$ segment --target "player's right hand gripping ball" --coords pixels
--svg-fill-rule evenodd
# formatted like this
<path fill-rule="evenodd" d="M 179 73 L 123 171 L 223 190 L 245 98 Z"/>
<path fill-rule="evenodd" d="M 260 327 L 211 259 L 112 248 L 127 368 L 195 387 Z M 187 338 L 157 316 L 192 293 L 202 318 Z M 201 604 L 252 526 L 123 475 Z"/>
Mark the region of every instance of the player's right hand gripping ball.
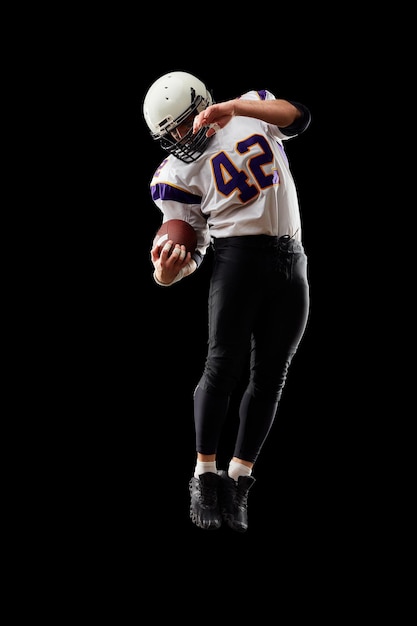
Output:
<path fill-rule="evenodd" d="M 174 243 L 170 253 L 175 246 L 175 244 L 184 245 L 187 251 L 193 254 L 197 245 L 197 234 L 194 228 L 186 221 L 178 219 L 171 219 L 162 223 L 155 236 L 153 242 L 153 246 L 158 245 L 160 254 L 163 247 L 168 240 L 172 240 Z"/>

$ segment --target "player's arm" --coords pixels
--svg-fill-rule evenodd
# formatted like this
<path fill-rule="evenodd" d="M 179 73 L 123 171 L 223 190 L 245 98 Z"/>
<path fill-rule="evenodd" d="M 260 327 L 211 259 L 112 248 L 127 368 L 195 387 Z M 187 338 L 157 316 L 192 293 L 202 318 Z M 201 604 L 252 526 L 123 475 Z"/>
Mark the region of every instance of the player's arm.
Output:
<path fill-rule="evenodd" d="M 213 104 L 196 116 L 194 120 L 193 132 L 196 133 L 201 127 L 213 125 L 207 131 L 207 136 L 213 135 L 216 131 L 216 125 L 222 129 L 234 116 L 242 116 L 256 118 L 283 129 L 291 127 L 300 132 L 306 128 L 310 121 L 310 113 L 306 107 L 298 103 L 293 103 L 287 100 L 282 99 L 260 100 L 249 100 L 237 98 L 225 102 Z M 304 122 L 299 125 L 298 120 Z"/>
<path fill-rule="evenodd" d="M 154 266 L 154 280 L 160 285 L 165 286 L 169 286 L 177 282 L 183 278 L 193 273 L 197 267 L 197 263 L 191 256 L 190 252 L 187 253 L 184 245 L 176 245 L 171 254 L 170 251 L 173 244 L 173 240 L 168 240 L 163 247 L 159 255 L 159 248 L 156 244 L 151 251 L 151 259 Z"/>

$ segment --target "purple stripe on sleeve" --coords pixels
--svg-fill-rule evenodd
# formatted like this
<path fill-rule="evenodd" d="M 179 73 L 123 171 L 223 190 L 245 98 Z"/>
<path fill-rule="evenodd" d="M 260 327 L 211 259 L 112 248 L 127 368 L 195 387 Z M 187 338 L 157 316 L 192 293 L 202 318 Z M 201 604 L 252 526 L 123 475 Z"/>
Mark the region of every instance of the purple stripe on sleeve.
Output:
<path fill-rule="evenodd" d="M 151 187 L 151 193 L 153 200 L 165 200 L 176 201 L 185 204 L 201 204 L 201 196 L 195 195 L 188 192 L 169 185 L 165 183 L 159 183 Z"/>

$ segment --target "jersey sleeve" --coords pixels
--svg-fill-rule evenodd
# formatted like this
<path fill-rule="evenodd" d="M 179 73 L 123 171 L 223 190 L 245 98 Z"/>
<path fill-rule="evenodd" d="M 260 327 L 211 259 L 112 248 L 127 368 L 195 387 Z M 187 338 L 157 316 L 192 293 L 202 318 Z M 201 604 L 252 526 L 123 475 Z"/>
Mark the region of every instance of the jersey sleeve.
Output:
<path fill-rule="evenodd" d="M 301 103 L 291 100 L 287 100 L 301 111 L 302 115 L 289 126 L 283 128 L 277 127 L 281 139 L 285 139 L 296 136 L 304 132 L 310 124 L 311 120 L 311 113 L 308 107 Z M 254 100 L 258 99 L 265 100 L 272 100 L 276 99 L 275 95 L 268 90 L 264 89 L 265 90 L 249 91 L 241 96 L 242 99 Z"/>
<path fill-rule="evenodd" d="M 163 222 L 172 219 L 180 219 L 189 223 L 197 231 L 197 246 L 193 258 L 199 267 L 209 246 L 211 240 L 207 221 L 200 209 L 202 199 L 200 195 L 192 192 L 187 189 L 176 179 L 175 174 L 167 163 L 166 169 L 160 167 L 155 173 L 150 185 L 151 196 L 153 201 L 163 215 Z"/>

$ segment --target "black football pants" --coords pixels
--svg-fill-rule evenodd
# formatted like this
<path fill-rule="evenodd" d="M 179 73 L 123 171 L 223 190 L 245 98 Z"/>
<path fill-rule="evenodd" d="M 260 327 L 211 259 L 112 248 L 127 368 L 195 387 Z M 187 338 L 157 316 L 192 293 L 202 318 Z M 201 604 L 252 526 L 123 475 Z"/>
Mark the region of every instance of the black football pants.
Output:
<path fill-rule="evenodd" d="M 194 414 L 197 452 L 208 454 L 216 453 L 232 393 L 241 379 L 246 364 L 249 364 L 249 381 L 240 403 L 238 432 L 233 456 L 249 461 L 255 462 L 274 420 L 291 362 L 306 328 L 309 310 L 309 288 L 307 270 L 307 258 L 301 243 L 287 236 L 278 237 L 258 236 L 232 237 L 213 240 L 214 257 L 208 304 L 208 350 L 204 371 L 194 393 Z"/>

